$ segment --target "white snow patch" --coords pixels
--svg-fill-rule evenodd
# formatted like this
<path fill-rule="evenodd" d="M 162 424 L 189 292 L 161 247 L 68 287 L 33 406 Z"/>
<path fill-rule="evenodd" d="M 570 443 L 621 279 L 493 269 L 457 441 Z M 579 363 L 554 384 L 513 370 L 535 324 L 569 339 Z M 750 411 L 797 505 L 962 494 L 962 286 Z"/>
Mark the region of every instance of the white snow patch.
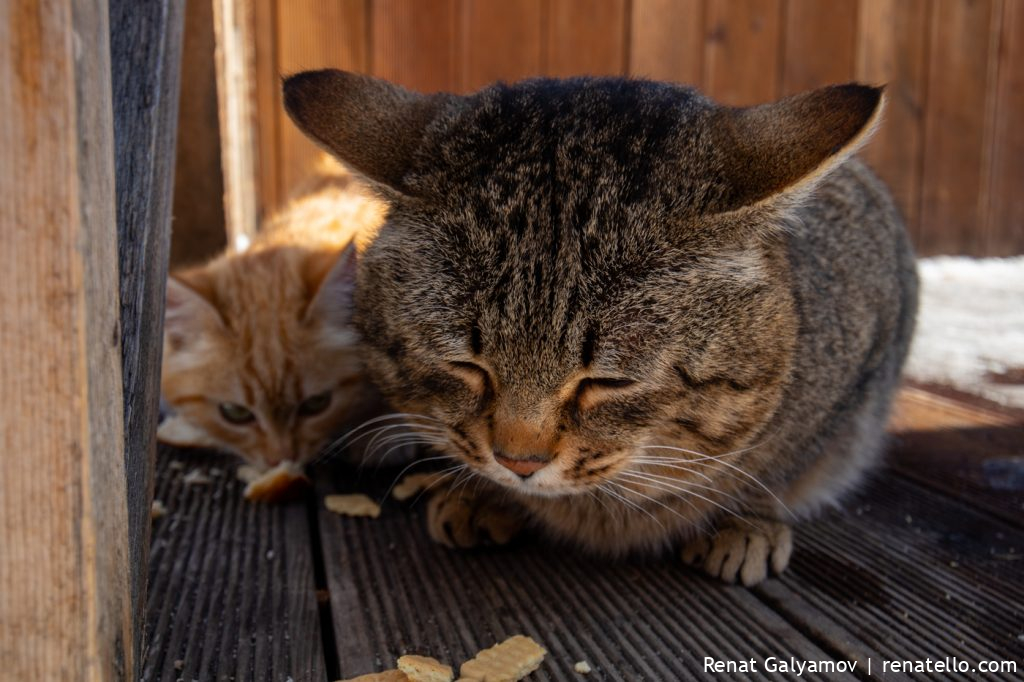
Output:
<path fill-rule="evenodd" d="M 918 266 L 921 282 L 920 306 L 915 337 L 905 371 L 906 376 L 917 381 L 945 385 L 1006 405 L 1024 407 L 1024 384 L 1000 383 L 992 378 L 1010 371 L 1024 372 L 1024 256 L 1001 259 L 975 259 L 964 257 L 938 257 L 919 260 Z"/>

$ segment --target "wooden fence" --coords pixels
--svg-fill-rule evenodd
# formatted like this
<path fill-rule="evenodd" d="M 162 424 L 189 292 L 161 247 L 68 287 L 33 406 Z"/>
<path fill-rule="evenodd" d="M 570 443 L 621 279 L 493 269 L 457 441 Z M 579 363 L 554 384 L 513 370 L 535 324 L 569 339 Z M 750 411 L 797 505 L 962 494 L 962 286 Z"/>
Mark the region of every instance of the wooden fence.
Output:
<path fill-rule="evenodd" d="M 308 172 L 315 151 L 284 115 L 279 92 L 280 75 L 329 66 L 374 74 L 422 91 L 471 91 L 497 79 L 512 80 L 534 75 L 629 74 L 693 84 L 725 104 L 757 103 L 823 84 L 853 80 L 890 84 L 886 122 L 864 155 L 891 185 L 922 254 L 1012 255 L 1024 252 L 1024 14 L 1024 0 L 252 0 L 251 13 L 259 172 L 258 200 L 263 212 L 275 207 Z"/>

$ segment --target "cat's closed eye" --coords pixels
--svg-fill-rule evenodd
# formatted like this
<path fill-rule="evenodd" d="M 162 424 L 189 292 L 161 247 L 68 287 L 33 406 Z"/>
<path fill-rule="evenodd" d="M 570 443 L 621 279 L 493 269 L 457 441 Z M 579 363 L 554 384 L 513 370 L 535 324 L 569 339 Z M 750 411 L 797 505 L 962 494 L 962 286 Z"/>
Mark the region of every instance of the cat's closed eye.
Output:
<path fill-rule="evenodd" d="M 590 408 L 605 400 L 633 387 L 638 383 L 634 380 L 627 378 L 597 377 L 589 377 L 581 380 L 577 385 L 575 399 L 578 409 L 585 410 Z"/>
<path fill-rule="evenodd" d="M 490 376 L 487 370 L 473 362 L 461 361 L 448 362 L 451 372 L 469 386 L 475 393 L 484 394 L 490 386 Z"/>
<path fill-rule="evenodd" d="M 255 421 L 255 416 L 253 412 L 244 406 L 234 403 L 227 402 L 219 404 L 218 408 L 221 415 L 225 421 L 235 425 L 243 425 L 251 423 Z"/>

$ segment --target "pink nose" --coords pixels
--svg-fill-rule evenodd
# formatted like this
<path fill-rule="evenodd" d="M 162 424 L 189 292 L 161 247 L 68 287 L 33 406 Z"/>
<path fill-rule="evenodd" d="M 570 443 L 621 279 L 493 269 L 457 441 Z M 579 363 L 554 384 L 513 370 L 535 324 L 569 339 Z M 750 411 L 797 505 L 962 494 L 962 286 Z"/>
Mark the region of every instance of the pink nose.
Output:
<path fill-rule="evenodd" d="M 522 478 L 527 478 L 550 463 L 550 458 L 542 455 L 529 455 L 524 457 L 514 458 L 495 450 L 494 457 L 497 462 Z"/>

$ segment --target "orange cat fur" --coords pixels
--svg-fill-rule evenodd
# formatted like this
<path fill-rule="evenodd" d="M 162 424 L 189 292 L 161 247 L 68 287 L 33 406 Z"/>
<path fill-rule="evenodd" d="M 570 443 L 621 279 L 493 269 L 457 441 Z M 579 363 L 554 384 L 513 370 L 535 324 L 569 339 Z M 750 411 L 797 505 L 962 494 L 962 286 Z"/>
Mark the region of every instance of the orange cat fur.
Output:
<path fill-rule="evenodd" d="M 366 380 L 357 350 L 357 337 L 350 324 L 356 258 L 384 219 L 384 207 L 366 193 L 340 167 L 322 164 L 318 173 L 286 207 L 270 219 L 246 251 L 228 250 L 205 265 L 173 273 L 168 282 L 161 392 L 174 413 L 158 428 L 159 439 L 176 445 L 210 447 L 233 452 L 261 469 L 286 460 L 309 462 L 345 425 L 363 421 L 381 405 Z"/>

